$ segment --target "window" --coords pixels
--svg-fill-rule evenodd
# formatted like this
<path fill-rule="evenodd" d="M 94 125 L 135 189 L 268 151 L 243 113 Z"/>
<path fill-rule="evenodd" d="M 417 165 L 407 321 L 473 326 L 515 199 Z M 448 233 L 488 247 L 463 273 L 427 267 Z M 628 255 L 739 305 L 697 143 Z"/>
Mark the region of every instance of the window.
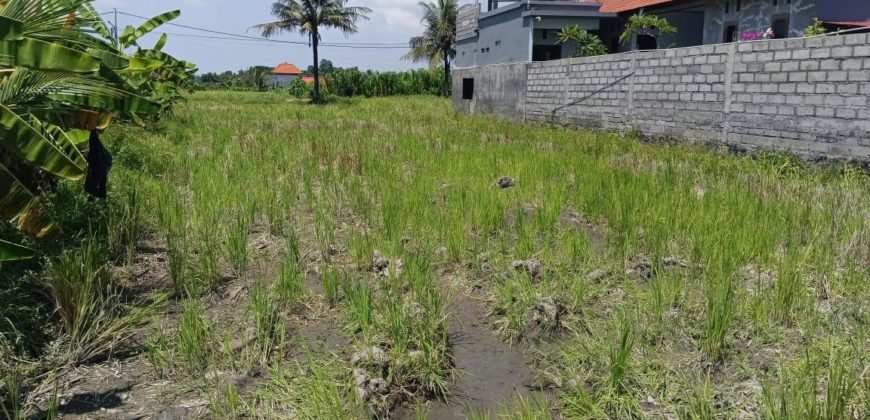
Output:
<path fill-rule="evenodd" d="M 647 35 L 637 35 L 637 50 L 654 50 L 658 49 L 657 40 L 653 36 Z"/>
<path fill-rule="evenodd" d="M 730 2 L 725 2 L 725 12 L 726 14 L 730 13 Z"/>
<path fill-rule="evenodd" d="M 781 15 L 774 15 L 771 27 L 773 31 L 773 37 L 778 39 L 783 38 L 788 38 L 789 26 L 789 15 L 785 14 Z"/>
<path fill-rule="evenodd" d="M 736 10 L 738 13 L 741 9 L 742 3 L 741 5 L 741 0 L 737 0 L 736 5 Z"/>
<path fill-rule="evenodd" d="M 738 41 L 738 32 L 736 23 L 730 22 L 731 23 L 726 23 L 723 38 L 723 42 L 727 43 L 734 42 Z"/>
<path fill-rule="evenodd" d="M 462 100 L 472 100 L 474 95 L 474 78 L 464 78 L 462 82 Z"/>
<path fill-rule="evenodd" d="M 501 41 L 500 40 L 496 40 L 498 41 L 495 41 L 495 46 L 499 46 L 501 45 Z"/>
<path fill-rule="evenodd" d="M 542 32 L 542 39 L 546 40 L 548 37 L 548 31 L 547 29 L 543 29 Z"/>

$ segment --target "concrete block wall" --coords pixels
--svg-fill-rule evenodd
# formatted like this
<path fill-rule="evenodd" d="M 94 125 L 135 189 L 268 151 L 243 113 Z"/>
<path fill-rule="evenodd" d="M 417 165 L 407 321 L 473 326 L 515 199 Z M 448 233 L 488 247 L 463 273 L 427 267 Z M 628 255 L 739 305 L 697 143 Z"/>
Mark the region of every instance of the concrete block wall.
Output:
<path fill-rule="evenodd" d="M 518 64 L 527 67 L 526 90 L 515 100 L 522 103 L 522 113 L 517 106 L 509 117 L 529 121 L 551 122 L 612 130 L 635 130 L 644 135 L 723 145 L 748 151 L 769 150 L 788 152 L 811 158 L 832 158 L 870 161 L 870 33 L 837 36 L 759 41 L 618 54 L 596 57 Z M 510 100 L 508 96 L 481 92 L 481 88 L 501 90 L 517 88 L 518 84 L 502 85 L 493 82 L 500 70 L 485 67 L 464 70 L 454 78 L 482 76 L 491 82 L 476 85 L 474 100 L 466 101 L 454 95 L 457 108 L 472 112 L 499 113 L 499 109 L 512 108 L 503 103 L 480 105 L 484 102 Z M 584 102 L 553 112 L 557 108 L 588 97 Z"/>

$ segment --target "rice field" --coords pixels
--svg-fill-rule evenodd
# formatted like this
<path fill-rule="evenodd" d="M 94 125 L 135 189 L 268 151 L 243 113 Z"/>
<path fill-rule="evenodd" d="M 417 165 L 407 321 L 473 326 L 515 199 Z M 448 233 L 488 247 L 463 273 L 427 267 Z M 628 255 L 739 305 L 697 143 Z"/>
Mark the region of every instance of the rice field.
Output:
<path fill-rule="evenodd" d="M 624 419 L 628 418 L 729 419 L 859 419 L 870 417 L 870 177 L 851 166 L 817 167 L 781 155 L 733 156 L 694 146 L 643 143 L 629 135 L 520 124 L 454 113 L 447 100 L 425 97 L 346 99 L 317 107 L 276 93 L 205 92 L 191 96 L 155 128 L 113 127 L 104 138 L 115 157 L 105 235 L 83 234 L 82 244 L 47 262 L 41 273 L 57 296 L 86 296 L 57 306 L 64 308 L 124 306 L 124 311 L 100 311 L 91 317 L 52 315 L 68 355 L 63 369 L 45 369 L 16 391 L 7 376 L 6 407 L 21 413 L 61 414 L 65 418 L 120 418 L 161 415 L 176 418 Z"/>

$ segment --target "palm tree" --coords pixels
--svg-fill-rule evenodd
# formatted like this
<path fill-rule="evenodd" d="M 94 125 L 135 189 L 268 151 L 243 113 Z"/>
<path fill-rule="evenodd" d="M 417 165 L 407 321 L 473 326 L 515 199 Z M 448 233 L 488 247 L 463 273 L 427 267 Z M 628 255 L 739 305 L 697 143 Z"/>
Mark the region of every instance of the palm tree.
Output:
<path fill-rule="evenodd" d="M 314 81 L 313 100 L 320 101 L 320 77 L 318 48 L 321 38 L 321 28 L 335 28 L 347 35 L 357 32 L 357 22 L 362 19 L 369 19 L 366 15 L 372 11 L 366 7 L 352 7 L 346 6 L 346 0 L 280 0 L 272 4 L 271 13 L 278 21 L 257 25 L 253 28 L 260 30 L 263 37 L 269 38 L 279 33 L 297 31 L 303 35 L 307 35 L 313 51 L 313 71 Z"/>
<path fill-rule="evenodd" d="M 573 55 L 574 58 L 581 57 L 594 56 L 607 54 L 607 49 L 599 37 L 581 28 L 579 25 L 573 24 L 564 27 L 557 35 L 557 44 L 566 44 L 573 41 L 575 44 L 575 49 Z"/>
<path fill-rule="evenodd" d="M 443 92 L 444 96 L 449 96 L 450 61 L 456 56 L 455 44 L 457 15 L 458 9 L 457 0 L 436 0 L 431 2 L 421 2 L 417 3 L 424 9 L 424 15 L 421 21 L 425 27 L 424 33 L 419 36 L 412 37 L 409 42 L 411 50 L 405 57 L 415 62 L 428 61 L 433 68 L 439 63 L 443 63 L 444 69 L 444 83 Z"/>
<path fill-rule="evenodd" d="M 653 15 L 645 15 L 641 13 L 631 16 L 622 33 L 619 39 L 620 43 L 628 43 L 636 35 L 644 35 L 652 37 L 655 41 L 657 50 L 659 48 L 658 41 L 659 36 L 665 34 L 674 34 L 678 32 L 677 28 L 669 23 L 666 19 Z"/>

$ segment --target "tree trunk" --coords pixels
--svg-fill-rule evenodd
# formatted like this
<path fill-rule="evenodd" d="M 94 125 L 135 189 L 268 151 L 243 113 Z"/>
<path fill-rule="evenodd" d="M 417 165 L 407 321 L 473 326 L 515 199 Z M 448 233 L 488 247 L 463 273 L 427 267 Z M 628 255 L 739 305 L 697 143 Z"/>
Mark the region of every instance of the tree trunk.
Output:
<path fill-rule="evenodd" d="M 449 58 L 445 53 L 444 62 L 444 75 L 445 77 L 444 82 L 443 93 L 445 97 L 450 97 L 450 71 Z"/>
<path fill-rule="evenodd" d="M 318 48 L 319 41 L 318 37 L 318 33 L 315 31 L 312 35 L 313 57 L 314 62 L 313 65 L 314 86 L 313 93 L 313 98 L 314 102 L 320 102 L 320 82 Z"/>

